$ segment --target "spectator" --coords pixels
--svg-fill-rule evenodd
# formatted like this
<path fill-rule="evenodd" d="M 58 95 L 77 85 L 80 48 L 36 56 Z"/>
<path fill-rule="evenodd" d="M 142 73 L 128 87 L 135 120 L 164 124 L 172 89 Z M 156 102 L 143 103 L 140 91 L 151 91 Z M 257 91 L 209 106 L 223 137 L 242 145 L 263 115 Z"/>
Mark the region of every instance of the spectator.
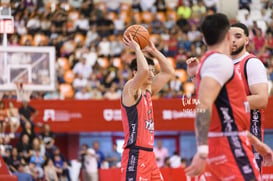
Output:
<path fill-rule="evenodd" d="M 173 168 L 179 168 L 181 165 L 181 158 L 176 150 L 170 158 L 170 167 Z"/>
<path fill-rule="evenodd" d="M 25 173 L 27 173 L 31 175 L 33 180 L 38 181 L 39 177 L 39 173 L 38 169 L 37 169 L 35 164 L 34 163 L 30 163 L 27 165 L 25 165 L 24 169 Z"/>
<path fill-rule="evenodd" d="M 158 167 L 160 168 L 164 166 L 164 161 L 168 156 L 168 152 L 167 148 L 163 147 L 162 141 L 158 140 L 157 142 L 157 146 L 158 147 L 154 148 L 154 151 Z"/>
<path fill-rule="evenodd" d="M 86 62 L 86 58 L 85 56 L 81 56 L 80 59 L 81 60 L 77 63 L 75 65 L 73 68 L 73 72 L 77 75 L 83 74 L 82 75 L 82 77 L 86 79 L 91 75 L 92 71 L 91 66 L 87 65 Z"/>
<path fill-rule="evenodd" d="M 34 122 L 33 122 L 35 118 L 38 114 L 38 111 L 36 109 L 29 105 L 27 101 L 23 101 L 21 107 L 19 109 L 20 119 L 22 128 L 24 128 L 26 122 L 30 122 L 33 130 L 34 127 Z"/>
<path fill-rule="evenodd" d="M 163 168 L 170 168 L 170 157 L 166 157 L 164 160 L 164 163 Z"/>
<path fill-rule="evenodd" d="M 164 22 L 162 22 L 160 18 L 158 16 L 154 15 L 152 22 L 151 21 L 150 25 L 152 29 L 152 34 L 161 34 L 163 31 L 164 26 Z"/>
<path fill-rule="evenodd" d="M 25 173 L 24 166 L 21 162 L 18 166 L 18 171 L 16 171 L 15 170 L 14 175 L 16 175 L 18 179 L 18 181 L 33 181 L 32 177 L 29 173 Z"/>
<path fill-rule="evenodd" d="M 33 152 L 36 151 L 38 151 L 41 156 L 45 156 L 45 146 L 38 137 L 35 137 L 32 142 L 32 148 Z"/>
<path fill-rule="evenodd" d="M 44 172 L 42 167 L 43 167 L 44 162 L 44 158 L 41 154 L 40 156 L 40 150 L 35 150 L 33 154 L 30 158 L 30 161 L 28 162 L 35 164 L 36 166 L 36 168 L 38 172 L 38 178 L 41 179 L 44 177 Z"/>
<path fill-rule="evenodd" d="M 12 145 L 10 145 L 10 139 L 7 135 L 5 138 L 0 138 L 0 156 L 2 156 L 2 157 L 7 164 L 7 161 L 10 157 L 12 149 Z"/>
<path fill-rule="evenodd" d="M 187 159 L 185 158 L 181 158 L 181 166 L 182 168 L 186 168 L 187 164 Z"/>
<path fill-rule="evenodd" d="M 88 83 L 87 79 L 82 77 L 84 76 L 80 73 L 79 73 L 77 77 L 73 80 L 73 87 L 76 93 L 77 92 L 78 92 L 82 90 L 82 88 L 86 87 Z"/>
<path fill-rule="evenodd" d="M 46 150 L 46 155 L 48 158 L 52 158 L 53 156 L 53 151 L 55 147 L 55 135 L 50 129 L 50 125 L 48 124 L 44 124 L 43 130 L 40 134 L 40 139 L 41 139 L 43 144 L 45 144 Z"/>
<path fill-rule="evenodd" d="M 108 100 L 115 100 L 120 99 L 121 93 L 121 92 L 117 90 L 117 87 L 115 83 L 111 85 L 111 86 L 106 93 L 105 92 L 104 98 Z"/>
<path fill-rule="evenodd" d="M 13 147 L 11 153 L 10 157 L 7 160 L 7 164 L 9 168 L 10 171 L 14 173 L 15 172 L 16 172 L 19 167 L 19 166 L 21 163 L 21 158 L 18 154 L 18 151 L 16 147 Z"/>
<path fill-rule="evenodd" d="M 116 36 L 110 43 L 110 56 L 113 57 L 120 57 L 120 55 L 121 55 L 124 48 L 122 41 L 121 36 Z M 113 59 L 109 60 L 112 61 L 112 60 Z"/>
<path fill-rule="evenodd" d="M 156 8 L 156 12 L 162 12 L 166 13 L 167 10 L 165 0 L 156 0 L 154 4 L 155 8 Z"/>
<path fill-rule="evenodd" d="M 0 137 L 4 137 L 5 136 L 5 132 L 7 117 L 7 115 L 4 102 L 2 101 L 0 101 Z"/>
<path fill-rule="evenodd" d="M 147 11 L 154 12 L 155 10 L 155 9 L 154 5 L 156 0 L 148 0 L 150 1 L 144 0 L 140 0 L 140 4 L 142 11 Z"/>
<path fill-rule="evenodd" d="M 265 40 L 265 48 L 269 51 L 271 56 L 273 55 L 273 35 L 271 33 L 267 33 L 267 36 Z"/>
<path fill-rule="evenodd" d="M 255 48 L 255 52 L 258 53 L 261 51 L 265 44 L 265 39 L 263 35 L 262 36 L 262 31 L 259 27 L 258 30 L 256 33 L 257 33 L 256 36 L 254 36 L 252 40 L 254 44 Z"/>
<path fill-rule="evenodd" d="M 90 46 L 92 43 L 93 45 L 98 41 L 99 37 L 99 34 L 97 33 L 97 29 L 95 25 L 92 25 L 87 32 L 86 38 L 85 41 L 86 46 Z"/>
<path fill-rule="evenodd" d="M 90 93 L 90 97 L 91 99 L 95 99 L 100 100 L 98 99 L 103 99 L 103 96 L 101 91 L 97 88 L 93 88 Z"/>
<path fill-rule="evenodd" d="M 16 146 L 18 150 L 19 156 L 23 159 L 25 163 L 28 163 L 30 159 L 30 158 L 32 155 L 31 144 L 29 140 L 29 136 L 27 134 L 23 134 L 25 135 L 22 135 L 22 141 L 18 142 Z"/>
<path fill-rule="evenodd" d="M 240 0 L 239 3 L 239 9 L 247 9 L 250 13 L 250 5 L 252 1 L 253 0 Z"/>
<path fill-rule="evenodd" d="M 207 13 L 210 14 L 218 12 L 217 11 L 217 4 L 219 0 L 203 0 L 205 5 L 207 9 Z"/>
<path fill-rule="evenodd" d="M 103 40 L 99 42 L 98 45 L 99 56 L 106 57 L 108 57 L 110 54 L 110 42 L 107 37 L 103 37 L 102 39 Z"/>
<path fill-rule="evenodd" d="M 9 121 L 10 127 L 11 132 L 9 136 L 11 137 L 9 138 L 15 138 L 15 134 L 18 129 L 20 125 L 20 120 L 19 122 L 20 115 L 19 117 L 19 112 L 18 108 L 14 107 L 14 106 L 13 102 L 9 101 L 8 104 L 7 113 Z"/>
<path fill-rule="evenodd" d="M 61 180 L 70 181 L 71 179 L 70 180 L 70 175 L 68 167 L 68 164 L 65 158 L 61 153 L 59 148 L 57 147 L 56 147 L 53 152 L 53 160 L 57 173 L 58 178 Z"/>
<path fill-rule="evenodd" d="M 107 160 L 109 164 L 109 168 L 111 168 L 120 167 L 121 155 L 117 150 L 117 144 L 115 143 L 113 143 L 112 151 L 108 153 L 107 157 L 106 158 L 106 162 Z"/>
<path fill-rule="evenodd" d="M 87 18 L 85 17 L 83 13 L 80 13 L 79 18 L 75 21 L 74 25 L 77 32 L 79 32 L 85 36 L 87 32 L 89 29 L 89 22 Z"/>
<path fill-rule="evenodd" d="M 95 150 L 98 166 L 98 168 L 101 168 L 101 164 L 105 159 L 104 153 L 101 151 L 100 152 L 100 147 L 98 146 L 100 146 L 98 141 L 94 141 L 93 144 L 93 149 Z"/>
<path fill-rule="evenodd" d="M 107 11 L 110 12 L 116 12 L 114 13 L 119 14 L 120 10 L 120 1 L 122 0 L 114 0 L 108 1 L 110 0 L 104 0 L 106 4 L 107 8 Z"/>
<path fill-rule="evenodd" d="M 83 177 L 83 181 L 98 181 L 98 167 L 97 156 L 95 150 L 91 148 L 89 148 L 87 144 L 83 144 L 81 148 L 80 154 L 80 158 L 82 165 Z"/>
<path fill-rule="evenodd" d="M 119 14 L 117 18 L 113 20 L 114 26 L 114 35 L 121 35 L 123 32 L 125 28 L 125 23 L 124 18 L 120 15 Z"/>
<path fill-rule="evenodd" d="M 35 131 L 34 133 L 34 129 L 32 129 L 31 124 L 30 122 L 27 122 L 26 121 L 25 126 L 22 131 L 20 135 L 20 141 L 22 141 L 23 134 L 24 136 L 25 134 L 28 135 L 29 139 L 29 141 L 32 145 L 33 140 L 36 136 Z"/>
<path fill-rule="evenodd" d="M 91 98 L 91 95 L 88 89 L 88 87 L 82 87 L 77 93 L 76 91 L 75 98 L 75 99 L 80 100 L 86 100 Z"/>
<path fill-rule="evenodd" d="M 46 160 L 46 163 L 44 169 L 45 179 L 48 181 L 58 181 L 58 179 L 56 169 L 52 160 L 52 158 L 51 160 L 50 158 Z"/>

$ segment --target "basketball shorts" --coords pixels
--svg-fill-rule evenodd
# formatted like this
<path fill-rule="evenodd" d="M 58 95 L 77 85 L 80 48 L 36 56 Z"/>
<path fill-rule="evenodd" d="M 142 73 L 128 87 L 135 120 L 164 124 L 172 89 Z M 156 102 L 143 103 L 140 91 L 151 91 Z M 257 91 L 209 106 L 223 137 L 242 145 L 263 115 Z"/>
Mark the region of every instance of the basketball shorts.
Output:
<path fill-rule="evenodd" d="M 209 137 L 208 141 L 209 147 L 209 154 L 207 159 L 207 163 L 205 171 L 201 177 L 203 180 L 210 181 L 260 181 L 261 177 L 259 171 L 254 155 L 252 151 L 251 145 L 249 141 L 245 135 L 237 135 L 239 134 L 231 136 L 213 137 Z"/>
<path fill-rule="evenodd" d="M 163 181 L 163 178 L 159 169 L 157 166 L 156 159 L 154 154 L 152 150 L 150 151 L 145 150 L 136 148 L 126 148 L 128 149 L 124 149 L 121 162 L 121 181 Z"/>

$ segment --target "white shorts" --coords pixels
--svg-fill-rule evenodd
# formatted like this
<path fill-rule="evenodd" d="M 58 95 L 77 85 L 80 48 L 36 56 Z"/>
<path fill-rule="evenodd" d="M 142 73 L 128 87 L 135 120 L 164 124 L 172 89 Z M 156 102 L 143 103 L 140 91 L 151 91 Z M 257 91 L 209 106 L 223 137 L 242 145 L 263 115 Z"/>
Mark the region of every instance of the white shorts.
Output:
<path fill-rule="evenodd" d="M 19 124 L 19 118 L 17 117 L 11 117 L 11 119 L 10 117 L 11 123 L 15 124 Z"/>

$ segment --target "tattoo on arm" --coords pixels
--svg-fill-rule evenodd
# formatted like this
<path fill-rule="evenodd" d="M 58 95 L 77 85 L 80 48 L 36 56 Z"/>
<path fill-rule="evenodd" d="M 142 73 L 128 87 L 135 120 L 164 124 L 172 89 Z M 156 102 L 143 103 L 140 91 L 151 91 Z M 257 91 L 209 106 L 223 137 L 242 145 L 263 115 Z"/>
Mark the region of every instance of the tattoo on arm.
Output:
<path fill-rule="evenodd" d="M 208 143 L 208 132 L 210 124 L 211 118 L 211 111 L 208 109 L 204 109 L 201 111 L 197 111 L 196 114 L 195 125 L 196 135 L 197 145 L 207 145 Z"/>

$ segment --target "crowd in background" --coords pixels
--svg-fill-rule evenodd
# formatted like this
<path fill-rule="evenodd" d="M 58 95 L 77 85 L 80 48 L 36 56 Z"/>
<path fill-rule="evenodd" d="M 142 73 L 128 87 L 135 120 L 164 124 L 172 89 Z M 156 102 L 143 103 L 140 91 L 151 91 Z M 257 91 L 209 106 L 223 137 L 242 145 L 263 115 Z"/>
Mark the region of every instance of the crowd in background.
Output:
<path fill-rule="evenodd" d="M 151 39 L 159 50 L 171 61 L 176 70 L 177 77 L 166 85 L 157 97 L 172 98 L 184 95 L 191 96 L 195 90 L 193 84 L 186 74 L 186 59 L 190 57 L 200 57 L 205 52 L 205 47 L 199 27 L 204 15 L 217 12 L 217 1 L 197 0 L 190 1 L 186 0 L 170 1 L 160 0 L 146 1 L 142 0 L 134 1 L 130 4 L 119 0 L 94 2 L 93 0 L 71 0 L 39 1 L 30 0 L 26 1 L 15 1 L 12 5 L 12 13 L 14 17 L 15 33 L 9 36 L 9 46 L 54 46 L 56 50 L 56 84 L 57 90 L 53 92 L 34 92 L 31 98 L 44 99 L 64 99 L 68 98 L 83 99 L 119 99 L 124 83 L 132 76 L 128 66 L 135 55 L 129 50 L 124 49 L 122 41 L 123 31 L 132 24 L 142 24 L 149 30 Z M 273 25 L 272 0 L 252 0 L 258 2 L 261 8 L 253 7 L 250 0 L 240 0 L 240 9 L 236 18 L 230 21 L 240 21 L 248 25 L 250 32 L 249 52 L 253 53 L 258 56 L 267 68 L 271 94 L 273 75 Z M 16 97 L 15 92 L 6 92 L 4 98 Z"/>
<path fill-rule="evenodd" d="M 23 101 L 19 107 L 14 106 L 12 101 L 5 103 L 9 106 L 6 108 L 4 102 L 0 102 L 1 107 L 0 112 L 1 127 L 5 124 L 5 128 L 1 128 L 0 141 L 0 153 L 2 157 L 7 165 L 9 170 L 12 174 L 17 175 L 20 181 L 31 180 L 70 181 L 75 174 L 77 179 L 82 172 L 82 178 L 87 181 L 94 180 L 98 180 L 99 174 L 98 169 L 118 168 L 120 167 L 121 155 L 117 148 L 117 144 L 113 142 L 112 150 L 107 150 L 101 149 L 99 141 L 93 141 L 92 146 L 88 143 L 81 145 L 76 163 L 81 166 L 77 167 L 69 160 L 64 156 L 55 141 L 55 135 L 53 131 L 51 131 L 49 124 L 43 124 L 34 123 L 35 118 L 40 113 L 26 101 Z M 188 160 L 180 157 L 180 154 L 176 151 L 173 153 L 169 153 L 168 149 L 163 146 L 162 142 L 158 140 L 154 150 L 158 166 L 161 168 L 184 168 L 186 165 Z M 15 128 L 13 128 L 13 124 L 17 124 Z M 10 134 L 5 134 L 9 132 L 10 130 Z"/>

